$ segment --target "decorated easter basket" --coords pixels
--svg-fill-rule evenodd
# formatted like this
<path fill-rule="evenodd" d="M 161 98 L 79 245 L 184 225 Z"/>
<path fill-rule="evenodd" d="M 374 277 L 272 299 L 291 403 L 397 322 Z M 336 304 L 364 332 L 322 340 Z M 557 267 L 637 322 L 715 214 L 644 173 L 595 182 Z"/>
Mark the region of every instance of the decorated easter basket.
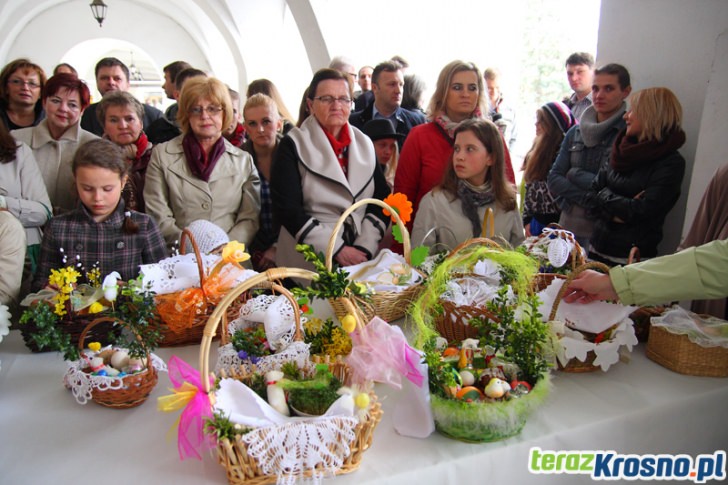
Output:
<path fill-rule="evenodd" d="M 194 251 L 198 268 L 200 281 L 200 287 L 156 296 L 157 311 L 161 320 L 160 329 L 163 335 L 163 340 L 161 345 L 166 347 L 197 344 L 202 338 L 205 325 L 216 306 L 216 302 L 205 287 L 208 276 L 204 267 L 201 253 L 192 233 L 186 227 L 182 232 L 180 244 L 180 253 L 184 254 L 188 238 Z M 237 318 L 242 301 L 237 299 L 229 305 L 227 312 L 224 316 L 224 326 L 227 326 L 227 319 L 233 319 Z M 191 290 L 201 294 L 199 305 L 191 304 L 194 300 Z"/>
<path fill-rule="evenodd" d="M 90 400 L 102 406 L 115 409 L 126 409 L 138 406 L 144 403 L 158 382 L 158 371 L 166 371 L 166 366 L 162 360 L 152 353 L 148 353 L 146 357 L 147 366 L 145 370 L 132 374 L 114 377 L 99 375 L 92 375 L 89 361 L 83 358 L 72 362 L 68 362 L 68 369 L 64 377 L 64 384 L 70 389 L 79 404 L 85 404 Z M 86 340 L 91 335 L 91 331 L 95 326 L 107 324 L 114 325 L 120 322 L 114 318 L 101 317 L 90 322 L 84 329 L 80 336 L 78 344 L 79 350 L 83 352 Z"/>
<path fill-rule="evenodd" d="M 485 306 L 465 305 L 459 305 L 451 301 L 439 298 L 435 305 L 438 310 L 435 317 L 436 330 L 450 342 L 461 341 L 468 338 L 477 338 L 477 331 L 469 323 L 474 318 L 479 317 L 492 320 L 493 315 Z M 485 247 L 494 252 L 502 252 L 502 246 L 488 238 L 473 238 L 462 243 L 454 249 L 450 253 L 444 260 L 453 265 L 455 272 L 449 275 L 453 278 L 470 277 L 471 268 L 458 267 L 459 263 L 467 261 L 475 251 L 482 251 Z"/>
<path fill-rule="evenodd" d="M 371 302 L 355 296 L 351 297 L 366 322 L 370 321 L 375 315 L 386 321 L 390 322 L 403 318 L 408 307 L 417 297 L 422 288 L 421 282 L 406 287 L 403 291 L 375 291 L 371 296 Z M 342 214 L 332 232 L 325 256 L 325 263 L 328 270 L 333 269 L 333 254 L 336 242 L 336 237 L 349 215 L 357 209 L 368 204 L 377 205 L 390 212 L 401 232 L 403 241 L 403 254 L 407 265 L 411 266 L 411 246 L 409 234 L 397 211 L 381 200 L 375 199 L 362 199 L 354 204 Z M 329 302 L 337 316 L 341 318 L 350 312 L 344 302 L 345 298 L 330 298 Z M 415 269 L 420 276 L 424 279 L 424 275 Z M 351 278 L 356 281 L 356 273 Z"/>
<path fill-rule="evenodd" d="M 686 318 L 692 318 L 698 321 L 721 323 L 724 328 L 728 329 L 728 323 L 708 315 L 700 315 L 678 308 L 667 310 L 663 317 L 655 318 L 650 329 L 646 350 L 647 357 L 662 366 L 675 372 L 687 375 L 710 377 L 728 377 L 728 348 L 721 346 L 708 347 L 701 344 L 700 340 L 693 341 L 687 333 L 677 333 L 678 330 L 657 324 L 670 313 L 676 312 L 684 314 Z"/>
<path fill-rule="evenodd" d="M 527 251 L 544 264 L 540 269 L 541 274 L 567 274 L 582 265 L 586 263 L 586 260 L 583 249 L 571 232 L 565 230 L 559 225 L 555 223 L 551 223 L 537 236 L 529 237 L 523 244 Z M 549 250 L 553 253 L 556 252 L 561 252 L 565 253 L 565 249 L 572 246 L 565 260 L 565 264 L 557 268 L 551 265 L 549 256 L 554 257 L 559 256 L 554 254 L 550 255 Z M 568 245 L 561 243 L 561 247 L 557 247 L 550 249 L 551 242 L 555 240 L 561 240 L 567 243 Z"/>
<path fill-rule="evenodd" d="M 551 388 L 550 374 L 545 373 L 528 394 L 519 398 L 510 401 L 473 403 L 460 400 L 449 399 L 433 394 L 431 396 L 431 407 L 436 429 L 445 436 L 462 441 L 475 443 L 499 441 L 519 434 L 522 430 L 531 414 L 546 400 Z"/>
<path fill-rule="evenodd" d="M 278 283 L 267 280 L 253 286 L 241 296 L 247 295 L 240 311 L 238 318 L 221 327 L 221 337 L 218 349 L 218 359 L 214 372 L 219 373 L 224 369 L 235 368 L 237 373 L 242 369 L 249 373 L 253 371 L 253 365 L 258 372 L 266 372 L 274 368 L 279 368 L 283 362 L 294 361 L 300 366 L 310 359 L 309 346 L 304 343 L 304 336 L 301 317 L 296 318 L 293 312 L 298 311 L 298 304 L 290 291 Z M 244 360 L 240 357 L 231 340 L 232 335 L 237 331 L 244 331 L 253 328 L 255 323 L 251 319 L 254 312 L 272 310 L 279 323 L 288 320 L 293 321 L 292 331 L 283 331 L 279 326 L 273 325 L 279 338 L 279 344 L 283 349 L 271 354 Z M 252 295 L 254 289 L 261 289 L 268 290 L 270 294 Z M 285 298 L 286 303 L 282 305 L 277 304 L 279 296 Z"/>
<path fill-rule="evenodd" d="M 275 483 L 282 476 L 290 476 L 294 471 L 289 469 L 283 470 L 276 466 L 277 457 L 260 451 L 257 445 L 255 453 L 240 434 L 234 440 L 224 437 L 216 441 L 218 463 L 225 467 L 229 484 L 260 484 Z M 219 304 L 210 317 L 204 329 L 200 352 L 200 361 L 201 375 L 205 376 L 210 375 L 209 361 L 210 347 L 214 336 L 228 306 L 240 295 L 258 285 L 290 278 L 314 279 L 318 274 L 306 270 L 290 268 L 274 268 L 251 278 L 228 293 Z M 343 447 L 347 450 L 340 465 L 333 470 L 334 474 L 350 473 L 359 467 L 363 453 L 371 446 L 374 431 L 382 416 L 381 405 L 377 400 L 375 395 L 371 393 L 371 406 L 367 417 L 353 428 L 353 434 L 342 428 L 337 430 L 337 448 Z M 256 431 L 265 436 L 255 441 L 255 445 L 279 438 L 282 425 L 263 428 Z M 348 383 L 349 368 L 340 359 L 329 366 L 331 372 L 343 382 Z M 308 477 L 332 471 L 330 462 L 323 458 L 321 463 L 315 469 L 299 470 L 297 476 Z M 216 378 L 228 377 L 240 380 L 246 380 L 250 375 L 244 366 L 222 371 Z M 202 379 L 203 392 L 210 395 L 215 394 L 209 379 Z M 300 314 L 296 302 L 292 299 L 295 309 L 294 314 L 297 320 L 297 328 L 300 328 Z M 353 303 L 346 301 L 347 312 L 354 314 Z M 331 417 L 329 424 L 336 429 L 337 423 L 336 417 Z M 286 448 L 285 439 L 279 448 Z"/>
<path fill-rule="evenodd" d="M 560 304 L 567 291 L 569 284 L 582 272 L 588 270 L 596 270 L 604 273 L 608 273 L 610 268 L 605 264 L 597 262 L 590 262 L 582 265 L 569 274 L 556 296 L 553 303 L 549 317 L 549 321 L 554 321 Z M 565 365 L 558 361 L 558 369 L 565 372 L 574 373 L 584 373 L 598 371 L 601 367 L 595 364 L 597 357 L 595 350 L 587 350 L 584 360 L 572 356 Z M 601 336 L 577 331 L 586 337 L 588 342 L 593 342 L 594 348 L 598 345 L 601 345 L 600 340 Z M 607 334 L 615 331 L 619 331 L 625 323 L 632 328 L 632 321 L 627 322 L 618 322 L 603 333 Z M 607 337 L 606 342 L 611 337 Z"/>

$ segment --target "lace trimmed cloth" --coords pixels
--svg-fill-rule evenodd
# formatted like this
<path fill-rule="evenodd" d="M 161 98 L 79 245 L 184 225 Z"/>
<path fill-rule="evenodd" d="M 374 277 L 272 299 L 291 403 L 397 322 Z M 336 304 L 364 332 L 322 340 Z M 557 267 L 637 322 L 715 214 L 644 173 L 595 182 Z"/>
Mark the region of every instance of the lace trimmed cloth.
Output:
<path fill-rule="evenodd" d="M 661 315 L 656 317 L 651 317 L 651 324 L 655 326 L 659 326 L 670 332 L 675 334 L 686 335 L 691 342 L 706 348 L 713 347 L 719 347 L 728 348 L 728 321 L 723 320 L 713 316 L 707 315 L 700 315 L 689 311 L 677 305 L 675 305 Z"/>
<path fill-rule="evenodd" d="M 255 363 L 257 370 L 263 372 L 279 368 L 284 362 L 294 361 L 302 368 L 310 356 L 308 343 L 294 341 L 295 327 L 294 309 L 289 300 L 283 295 L 260 295 L 249 300 L 241 307 L 240 316 L 228 324 L 228 335 L 232 336 L 236 332 L 263 324 L 269 345 L 274 354 L 259 358 Z M 247 372 L 252 372 L 252 362 L 248 359 L 242 360 L 231 342 L 218 348 L 218 358 L 215 368 L 216 374 L 222 369 L 238 368 L 243 365 Z M 306 317 L 301 317 L 301 324 L 306 323 Z"/>
<path fill-rule="evenodd" d="M 83 358 L 72 362 L 67 362 L 68 368 L 63 379 L 65 386 L 71 390 L 74 397 L 79 404 L 85 405 L 88 401 L 92 400 L 92 390 L 98 390 L 102 391 L 109 390 L 117 390 L 125 387 L 124 377 L 95 376 L 83 371 L 89 366 Z M 152 353 L 150 354 L 152 366 L 159 372 L 167 372 L 167 366 L 161 358 Z M 104 349 L 109 349 L 112 347 L 108 346 Z M 148 372 L 147 369 L 142 372 Z"/>
<path fill-rule="evenodd" d="M 157 263 L 140 265 L 140 274 L 143 278 L 142 283 L 144 288 L 148 287 L 158 295 L 169 294 L 200 286 L 199 270 L 194 252 L 182 255 L 176 255 L 162 260 Z M 241 270 L 231 265 L 227 265 L 220 273 L 234 278 L 235 284 L 239 284 L 258 273 L 251 270 Z M 209 273 L 222 258 L 217 255 L 201 254 L 202 264 L 205 274 Z M 227 275 L 228 272 L 234 272 L 233 274 Z"/>
<path fill-rule="evenodd" d="M 535 257 L 541 261 L 548 262 L 552 268 L 562 268 L 569 262 L 571 253 L 573 252 L 576 246 L 574 235 L 569 231 L 545 227 L 540 235 L 527 238 L 523 244 L 531 255 Z M 583 260 L 583 248 L 580 248 L 581 256 Z"/>
<path fill-rule="evenodd" d="M 560 338 L 560 344 L 556 349 L 556 357 L 564 367 L 572 357 L 582 362 L 586 361 L 588 352 L 593 351 L 597 357 L 593 364 L 605 371 L 612 365 L 618 362 L 623 351 L 631 352 L 633 347 L 638 341 L 635 335 L 633 321 L 628 317 L 637 307 L 598 301 L 585 304 L 579 303 L 569 304 L 562 301 L 551 324 L 554 331 Z M 565 281 L 558 278 L 537 295 L 542 302 L 538 311 L 548 319 L 555 300 L 561 287 Z M 611 330 L 610 338 L 597 343 L 587 340 L 583 332 L 598 334 Z"/>
<path fill-rule="evenodd" d="M 292 484 L 306 473 L 313 473 L 312 481 L 319 484 L 325 476 L 332 475 L 341 468 L 345 460 L 351 453 L 350 445 L 356 437 L 355 428 L 359 424 L 352 394 L 344 394 L 332 404 L 324 415 L 315 418 L 287 417 L 279 413 L 243 383 L 234 379 L 222 379 L 215 400 L 215 408 L 227 416 L 230 421 L 253 430 L 243 435 L 242 440 L 246 443 L 248 454 L 256 460 L 258 466 L 265 475 L 277 476 L 277 484 Z"/>
<path fill-rule="evenodd" d="M 501 277 L 500 272 L 502 268 L 499 264 L 489 259 L 477 261 L 469 275 L 451 279 L 447 284 L 447 288 L 440 297 L 441 300 L 448 301 L 460 306 L 484 307 L 489 302 L 495 298 L 501 285 Z M 515 296 L 512 288 L 507 284 L 507 295 L 508 301 L 515 302 Z"/>
<path fill-rule="evenodd" d="M 352 280 L 366 284 L 375 292 L 401 292 L 412 286 L 422 282 L 422 275 L 408 264 L 402 256 L 387 249 L 383 249 L 373 260 L 343 268 Z"/>

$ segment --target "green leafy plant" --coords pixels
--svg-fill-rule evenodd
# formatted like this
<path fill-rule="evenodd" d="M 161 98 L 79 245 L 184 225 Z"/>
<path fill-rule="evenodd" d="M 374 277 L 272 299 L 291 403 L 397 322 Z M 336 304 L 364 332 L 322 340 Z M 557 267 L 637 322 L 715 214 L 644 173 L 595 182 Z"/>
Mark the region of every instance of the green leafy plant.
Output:
<path fill-rule="evenodd" d="M 322 253 L 316 253 L 310 245 L 302 244 L 298 244 L 295 249 L 304 256 L 305 260 L 313 264 L 318 275 L 307 288 L 294 288 L 293 292 L 296 297 L 321 298 L 321 299 L 336 298 L 347 296 L 355 296 L 363 298 L 368 298 L 368 291 L 366 285 L 350 280 L 347 272 L 341 268 L 337 268 L 332 270 L 327 269 L 324 263 L 324 257 Z"/>
<path fill-rule="evenodd" d="M 260 357 L 270 355 L 271 351 L 268 344 L 264 326 L 262 324 L 255 326 L 237 330 L 232 336 L 231 341 L 235 350 L 240 353 L 245 352 L 246 357 Z"/>
<path fill-rule="evenodd" d="M 19 324 L 35 323 L 36 330 L 31 337 L 32 341 L 42 350 L 47 349 L 62 352 L 65 360 L 77 360 L 79 357 L 79 351 L 76 345 L 71 342 L 71 336 L 62 329 L 59 316 L 55 313 L 51 304 L 47 303 L 43 301 L 39 301 L 32 304 L 21 316 L 19 320 Z"/>
<path fill-rule="evenodd" d="M 229 419 L 223 412 L 218 410 L 214 413 L 213 417 L 206 420 L 204 431 L 208 434 L 213 435 L 216 441 L 222 441 L 223 439 L 227 439 L 232 442 L 236 440 L 238 436 L 244 435 L 252 430 L 239 424 L 232 423 Z"/>
<path fill-rule="evenodd" d="M 330 317 L 324 321 L 317 318 L 310 318 L 304 325 L 304 341 L 310 344 L 310 353 L 314 355 L 320 354 L 329 355 L 333 357 L 340 355 L 347 355 L 351 352 L 352 346 L 352 342 L 350 336 L 339 326 L 335 324 Z"/>
<path fill-rule="evenodd" d="M 424 360 L 428 366 L 429 378 L 429 384 L 430 392 L 445 398 L 449 397 L 445 389 L 456 387 L 456 382 L 455 377 L 452 371 L 452 366 L 443 360 L 436 346 L 436 339 L 433 337 L 423 344 Z"/>

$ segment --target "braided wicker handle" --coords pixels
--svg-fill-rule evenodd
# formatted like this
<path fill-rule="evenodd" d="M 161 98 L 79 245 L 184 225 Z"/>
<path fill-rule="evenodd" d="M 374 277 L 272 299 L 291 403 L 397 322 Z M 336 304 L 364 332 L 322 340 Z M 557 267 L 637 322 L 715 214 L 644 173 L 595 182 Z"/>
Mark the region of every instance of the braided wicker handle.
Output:
<path fill-rule="evenodd" d="M 263 281 L 255 288 L 263 288 L 272 290 L 274 294 L 281 294 L 287 299 L 293 308 L 295 324 L 294 341 L 303 341 L 304 338 L 300 318 L 300 308 L 292 293 L 285 287 L 277 283 L 269 281 Z M 227 322 L 223 322 L 221 329 L 221 341 L 220 345 L 226 345 L 228 342 L 228 335 Z"/>
<path fill-rule="evenodd" d="M 569 285 L 583 271 L 591 269 L 598 270 L 608 275 L 610 269 L 607 265 L 597 262 L 591 262 L 581 265 L 569 274 L 559 291 L 553 303 L 551 312 L 549 316 L 549 321 L 554 320 L 561 301 L 565 295 Z"/>
<path fill-rule="evenodd" d="M 502 250 L 502 246 L 501 246 L 496 242 L 491 239 L 485 238 L 471 238 L 461 243 L 456 247 L 448 254 L 447 259 L 452 259 L 456 257 L 459 253 L 463 252 L 470 247 L 476 245 L 481 246 L 485 246 L 490 247 L 497 250 Z"/>
<path fill-rule="evenodd" d="M 255 275 L 229 291 L 218 304 L 206 323 L 203 333 L 200 349 L 199 365 L 202 377 L 210 375 L 209 357 L 211 344 L 218 326 L 225 315 L 228 307 L 243 293 L 262 284 L 273 283 L 277 290 L 282 292 L 283 288 L 274 283 L 287 278 L 299 278 L 311 280 L 317 277 L 317 273 L 303 269 L 282 267 L 269 269 L 265 272 Z M 203 386 L 206 393 L 210 392 L 211 388 L 209 379 L 202 378 Z M 298 305 L 294 301 L 294 308 L 298 315 Z M 297 323 L 300 327 L 300 318 Z"/>
<path fill-rule="evenodd" d="M 407 263 L 411 265 L 410 253 L 411 247 L 409 234 L 398 213 L 387 204 L 379 199 L 367 198 L 359 201 L 354 204 L 343 213 L 338 220 L 334 228 L 330 237 L 325 257 L 325 264 L 327 269 L 331 270 L 333 266 L 333 253 L 336 242 L 336 236 L 341 229 L 344 223 L 350 214 L 363 205 L 372 204 L 377 205 L 389 211 L 391 215 L 395 220 L 399 228 L 403 238 L 403 245 L 404 257 Z"/>
<path fill-rule="evenodd" d="M 124 322 L 116 318 L 105 316 L 104 317 L 100 317 L 93 320 L 86 325 L 81 333 L 78 341 L 78 345 L 79 351 L 83 351 L 85 344 L 85 339 L 89 331 L 95 326 L 102 323 L 109 322 L 123 326 L 124 326 Z M 148 351 L 146 355 L 147 359 L 147 367 L 151 366 L 151 361 L 150 354 Z M 136 335 L 137 340 L 141 340 L 141 336 Z"/>
<path fill-rule="evenodd" d="M 182 235 L 180 239 L 180 254 L 184 255 L 186 252 L 186 242 L 188 238 L 194 251 L 198 268 L 200 282 L 200 286 L 206 305 L 210 304 L 207 294 L 204 288 L 204 284 L 206 277 L 203 265 L 201 253 L 194 237 L 194 236 L 188 228 L 184 228 L 182 231 Z"/>

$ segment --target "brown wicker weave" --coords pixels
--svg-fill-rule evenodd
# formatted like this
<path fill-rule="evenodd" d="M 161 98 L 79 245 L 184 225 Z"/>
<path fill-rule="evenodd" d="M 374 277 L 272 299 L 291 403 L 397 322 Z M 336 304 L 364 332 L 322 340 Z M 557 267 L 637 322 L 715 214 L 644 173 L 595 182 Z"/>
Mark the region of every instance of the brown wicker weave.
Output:
<path fill-rule="evenodd" d="M 201 341 L 205 325 L 215 306 L 209 299 L 204 287 L 206 276 L 201 253 L 192 233 L 186 227 L 182 232 L 180 243 L 180 253 L 185 255 L 186 242 L 188 238 L 194 251 L 198 268 L 201 288 L 204 300 L 204 310 L 194 315 L 191 319 L 189 315 L 179 315 L 180 320 L 190 319 L 190 325 L 181 330 L 170 328 L 168 321 L 160 314 L 161 323 L 160 328 L 163 338 L 159 346 L 168 347 L 196 344 Z M 228 309 L 223 326 L 227 328 L 227 319 L 237 319 L 242 303 L 241 299 L 232 302 Z M 167 300 L 180 292 L 155 297 L 159 305 L 163 297 Z"/>
<path fill-rule="evenodd" d="M 227 307 L 242 294 L 250 289 L 272 282 L 281 281 L 286 278 L 299 278 L 311 280 L 316 277 L 316 273 L 302 269 L 288 268 L 274 268 L 249 279 L 229 292 L 218 305 L 210 317 L 204 329 L 200 350 L 200 367 L 202 376 L 210 375 L 209 358 L 211 344 L 219 324 L 224 317 Z M 253 458 L 247 453 L 247 445 L 239 438 L 232 442 L 225 438 L 217 442 L 218 462 L 225 467 L 229 483 L 252 485 L 275 483 L 278 478 L 274 475 L 264 475 Z M 351 452 L 340 469 L 335 474 L 345 474 L 356 470 L 360 465 L 363 453 L 368 449 L 372 442 L 374 430 L 382 418 L 381 405 L 372 392 L 371 397 L 371 407 L 368 418 L 355 428 L 355 438 L 350 445 Z M 331 371 L 345 383 L 349 382 L 348 375 L 348 367 L 339 358 L 331 367 Z M 222 371 L 219 377 L 225 376 L 245 380 L 248 376 L 243 368 Z M 205 393 L 211 392 L 209 379 L 202 379 Z M 297 305 L 293 298 L 295 318 L 300 319 Z M 283 287 L 275 287 L 278 291 L 285 292 Z M 358 319 L 357 326 L 366 323 Z M 347 306 L 353 306 L 352 302 L 346 301 Z M 357 314 L 350 307 L 350 313 Z M 301 327 L 298 321 L 297 328 Z"/>
<path fill-rule="evenodd" d="M 711 377 L 728 377 L 728 349 L 721 347 L 703 347 L 690 341 L 686 335 L 675 334 L 660 326 L 653 326 L 650 331 L 646 352 L 647 357 L 661 365 L 675 372 L 688 375 Z"/>
<path fill-rule="evenodd" d="M 442 336 L 449 342 L 460 342 L 467 338 L 478 338 L 478 332 L 469 323 L 471 319 L 478 317 L 491 320 L 498 320 L 495 316 L 484 307 L 469 306 L 465 305 L 459 306 L 451 302 L 439 299 L 438 304 L 442 307 L 443 312 L 435 317 L 435 325 L 438 332 Z M 462 243 L 451 251 L 447 257 L 449 259 L 458 258 L 467 254 L 468 248 L 480 245 L 485 245 L 500 250 L 502 246 L 488 238 L 473 238 Z"/>
<path fill-rule="evenodd" d="M 582 265 L 574 270 L 566 279 L 553 303 L 552 309 L 549 317 L 549 321 L 554 320 L 560 303 L 565 295 L 569 285 L 581 272 L 589 269 L 598 270 L 608 274 L 610 268 L 603 263 L 595 262 L 591 262 Z M 558 369 L 565 372 L 578 373 L 594 372 L 601 368 L 592 364 L 597 357 L 593 351 L 588 351 L 586 360 L 582 362 L 575 358 L 570 359 L 566 366 L 558 365 Z"/>
<path fill-rule="evenodd" d="M 147 370 L 139 373 L 128 375 L 122 378 L 125 387 L 118 389 L 101 389 L 97 388 L 93 389 L 91 395 L 93 401 L 102 406 L 117 409 L 126 409 L 138 406 L 146 400 L 156 385 L 158 380 L 158 374 L 156 370 L 153 366 L 151 356 L 147 353 Z M 84 329 L 80 336 L 78 345 L 79 350 L 83 350 L 85 346 L 85 340 L 88 336 L 91 329 L 95 326 L 102 324 L 109 324 L 120 323 L 115 319 L 107 317 L 101 317 L 90 322 Z M 109 377 L 110 380 L 116 380 L 116 377 Z"/>
<path fill-rule="evenodd" d="M 371 295 L 371 303 L 359 298 L 354 298 L 354 302 L 367 322 L 376 315 L 386 321 L 391 322 L 403 318 L 409 305 L 417 298 L 422 288 L 422 283 L 412 285 L 401 292 L 377 292 Z M 396 211 L 383 201 L 376 199 L 362 199 L 354 204 L 342 214 L 333 230 L 329 240 L 325 257 L 325 263 L 328 270 L 333 269 L 333 254 L 336 242 L 336 237 L 349 215 L 361 206 L 369 204 L 377 205 L 389 211 L 399 227 L 403 240 L 403 255 L 407 264 L 411 265 L 411 245 L 409 233 Z M 328 299 L 334 311 L 339 318 L 343 318 L 348 312 L 341 298 Z"/>

